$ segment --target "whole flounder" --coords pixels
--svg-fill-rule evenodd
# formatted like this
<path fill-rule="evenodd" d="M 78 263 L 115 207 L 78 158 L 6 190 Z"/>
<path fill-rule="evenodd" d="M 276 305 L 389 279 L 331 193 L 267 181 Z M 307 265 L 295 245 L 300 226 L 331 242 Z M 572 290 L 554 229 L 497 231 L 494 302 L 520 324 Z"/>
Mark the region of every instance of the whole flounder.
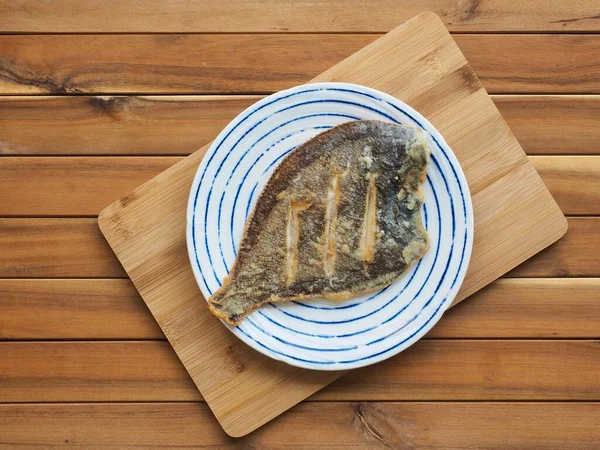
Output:
<path fill-rule="evenodd" d="M 420 209 L 423 200 L 422 183 L 425 179 L 429 153 L 426 133 L 420 129 L 377 121 L 354 121 L 336 127 L 319 135 L 297 148 L 283 160 L 270 179 L 258 200 L 254 212 L 247 222 L 235 263 L 220 289 L 209 300 L 209 307 L 213 314 L 232 325 L 238 325 L 248 314 L 267 302 L 279 302 L 318 297 L 344 299 L 388 286 L 425 254 L 429 247 L 428 236 L 423 226 Z"/>

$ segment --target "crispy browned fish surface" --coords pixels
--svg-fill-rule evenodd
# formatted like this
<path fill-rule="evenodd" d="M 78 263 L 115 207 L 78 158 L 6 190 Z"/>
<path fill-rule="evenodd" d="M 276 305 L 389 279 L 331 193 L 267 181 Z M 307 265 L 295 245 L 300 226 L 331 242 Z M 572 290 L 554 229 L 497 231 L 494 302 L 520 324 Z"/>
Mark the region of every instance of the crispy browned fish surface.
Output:
<path fill-rule="evenodd" d="M 296 149 L 284 159 L 271 177 L 258 200 L 254 213 L 248 220 L 235 263 L 220 289 L 209 300 L 209 307 L 213 314 L 236 326 L 250 313 L 265 303 L 287 301 L 317 297 L 344 299 L 388 286 L 425 254 L 429 247 L 428 236 L 422 224 L 420 209 L 423 200 L 422 183 L 425 179 L 429 150 L 425 133 L 419 129 L 376 121 L 354 121 L 336 127 L 317 136 Z"/>

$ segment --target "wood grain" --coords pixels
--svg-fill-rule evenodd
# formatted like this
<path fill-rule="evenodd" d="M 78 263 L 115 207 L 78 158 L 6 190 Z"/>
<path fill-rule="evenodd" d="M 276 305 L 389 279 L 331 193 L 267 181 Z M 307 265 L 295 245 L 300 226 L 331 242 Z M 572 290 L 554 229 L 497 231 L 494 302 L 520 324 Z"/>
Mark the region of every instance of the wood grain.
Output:
<path fill-rule="evenodd" d="M 379 35 L 351 34 L 244 34 L 240 35 L 202 34 L 178 35 L 0 35 L 0 94 L 62 94 L 66 93 L 123 94 L 177 94 L 268 93 L 304 83 L 381 36 Z M 596 56 L 600 50 L 600 35 L 544 35 L 516 34 L 506 35 L 487 34 L 483 35 L 455 35 L 455 40 L 489 93 L 551 93 L 588 94 L 600 92 L 600 62 Z M 110 99 L 98 99 L 94 108 L 118 116 L 119 108 Z"/>
<path fill-rule="evenodd" d="M 0 277 L 9 278 L 47 277 L 51 278 L 90 277 L 126 277 L 125 272 L 98 229 L 96 219 L 90 218 L 79 219 L 69 218 L 34 219 L 0 219 Z M 600 218 L 568 218 L 569 229 L 564 237 L 558 242 L 508 273 L 512 277 L 575 277 L 600 276 Z"/>
<path fill-rule="evenodd" d="M 403 99 L 427 116 L 453 148 L 465 172 L 473 199 L 476 233 L 470 267 L 455 301 L 460 301 L 561 237 L 566 232 L 567 222 L 443 24 L 435 14 L 425 13 L 409 21 L 317 77 L 313 81 L 345 81 L 371 86 Z M 205 149 L 193 154 L 101 212 L 99 222 L 102 230 L 159 324 L 225 431 L 234 436 L 245 435 L 335 379 L 340 374 L 293 369 L 259 355 L 251 355 L 199 305 L 197 286 L 188 265 L 183 263 L 186 254 L 183 217 L 192 178 Z M 236 366 L 244 367 L 236 373 L 231 372 L 231 353 L 235 355 Z M 511 227 L 528 233 L 509 233 Z M 209 338 L 212 346 L 204 345 Z"/>
<path fill-rule="evenodd" d="M 598 429 L 594 420 L 600 405 L 595 403 L 457 403 L 414 403 L 344 403 L 330 404 L 308 403 L 287 414 L 281 425 L 274 425 L 242 439 L 228 438 L 214 423 L 205 405 L 196 403 L 4 405 L 0 406 L 0 448 L 55 449 L 62 448 L 87 449 L 126 448 L 136 450 L 152 448 L 188 449 L 193 448 L 241 449 L 258 448 L 267 450 L 284 448 L 357 449 L 405 448 L 436 449 L 486 448 L 492 450 L 527 447 L 545 450 L 563 450 L 593 448 L 598 439 Z M 476 434 L 471 431 L 471 426 L 478 428 Z"/>
<path fill-rule="evenodd" d="M 263 97 L 259 96 L 128 96 L 95 97 L 79 96 L 0 96 L 0 155 L 187 155 L 208 143 L 241 111 Z M 597 121 L 600 116 L 600 96 L 587 95 L 553 96 L 534 96 L 530 95 L 508 96 L 501 95 L 491 97 L 527 154 L 532 155 L 543 154 L 600 154 L 600 128 Z M 568 126 L 564 125 L 568 116 Z"/>
<path fill-rule="evenodd" d="M 304 83 L 377 38 L 379 35 L 280 35 L 262 34 L 240 35 L 193 35 L 5 35 L 0 37 L 0 92 L 7 94 L 119 93 L 123 94 L 154 93 L 265 93 Z M 116 110 L 110 100 L 97 102 L 97 108 Z"/>
<path fill-rule="evenodd" d="M 64 216 L 96 215 L 108 204 L 126 195 L 141 184 L 152 178 L 181 160 L 182 157 L 157 157 L 0 157 L 0 191 L 12 192 L 0 205 L 0 216 L 32 216 L 41 215 Z M 531 160 L 564 213 L 572 215 L 600 215 L 600 156 L 534 156 Z"/>
<path fill-rule="evenodd" d="M 0 279 L 0 339 L 29 339 L 34 340 L 55 339 L 166 339 L 129 279 Z"/>
<path fill-rule="evenodd" d="M 575 156 L 571 157 L 561 156 L 536 156 L 531 158 L 534 166 L 564 213 L 576 215 L 600 215 L 600 157 L 584 156 Z"/>
<path fill-rule="evenodd" d="M 15 340 L 36 340 L 95 339 L 114 340 L 118 339 L 159 340 L 166 339 L 129 279 L 0 279 L 0 339 Z M 468 301 L 447 311 L 442 320 L 423 338 L 577 338 L 600 339 L 600 304 L 597 300 L 600 278 L 550 279 L 535 278 L 515 279 L 506 278 L 498 280 L 470 297 Z"/>
<path fill-rule="evenodd" d="M 421 341 L 401 354 L 374 367 L 359 369 L 350 372 L 312 397 L 321 400 L 440 400 L 502 400 L 533 399 L 558 400 L 562 399 L 595 400 L 600 396 L 600 380 L 597 374 L 600 369 L 600 341 L 495 341 L 428 340 Z"/>
<path fill-rule="evenodd" d="M 0 277 L 122 277 L 126 275 L 120 264 L 101 234 L 96 219 L 14 219 L 0 219 Z"/>
<path fill-rule="evenodd" d="M 360 0 L 348 0 L 341 4 L 333 0 L 326 0 L 319 3 L 269 0 L 261 1 L 196 2 L 191 0 L 182 0 L 165 2 L 157 0 L 133 0 L 124 4 L 115 0 L 106 0 L 102 2 L 67 0 L 31 3 L 24 0 L 16 0 L 0 5 L 0 30 L 13 33 L 28 32 L 61 33 L 84 32 L 272 32 L 386 32 L 424 11 L 433 11 L 440 15 L 451 31 L 539 31 L 597 31 L 600 27 L 597 3 L 592 0 L 583 0 L 567 5 L 560 2 L 519 1 L 515 0 L 489 2 L 440 0 L 428 0 L 419 2 L 386 0 L 375 2 Z"/>
<path fill-rule="evenodd" d="M 598 122 L 600 115 L 600 96 L 564 95 L 550 96 L 546 95 L 530 96 L 520 95 L 516 96 L 504 95 L 498 95 L 492 97 L 497 107 L 528 155 L 541 154 L 600 154 L 600 128 Z"/>
<path fill-rule="evenodd" d="M 235 116 L 263 96 L 142 96 L 130 97 L 124 96 L 102 97 L 74 96 L 0 97 L 0 125 L 2 132 L 0 139 L 0 155 L 69 155 L 86 154 L 143 155 L 162 154 L 187 155 L 213 140 Z"/>
<path fill-rule="evenodd" d="M 557 242 L 509 272 L 506 276 L 511 277 L 563 277 L 586 276 L 598 276 L 600 272 L 600 233 L 600 220 L 596 218 L 569 218 L 569 229 L 564 237 Z"/>
<path fill-rule="evenodd" d="M 136 450 L 154 448 L 187 449 L 191 448 L 279 450 L 283 448 L 300 449 L 306 448 L 367 450 L 384 448 L 441 450 L 471 448 L 494 450 L 533 448 L 540 450 L 566 450 L 593 449 L 600 440 L 598 421 L 600 403 L 542 403 L 438 402 L 332 403 L 311 402 L 300 405 L 285 413 L 276 421 L 241 439 L 226 437 L 204 403 L 60 404 L 0 404 L 0 448 L 56 449 L 60 448 L 89 449 L 124 448 Z"/>
<path fill-rule="evenodd" d="M 1 363 L 0 402 L 24 402 L 36 398 L 43 402 L 62 401 L 174 401 L 200 398 L 198 391 L 167 341 L 115 342 L 73 342 L 36 343 L 32 342 L 0 343 Z"/>
<path fill-rule="evenodd" d="M 587 401 L 598 398 L 598 343 L 585 341 L 485 341 L 480 338 L 599 338 L 598 278 L 502 278 L 451 310 L 413 351 L 376 368 L 355 372 L 251 435 L 234 441 L 223 433 L 205 403 L 186 403 L 179 399 L 201 399 L 164 342 L 32 342 L 0 344 L 31 346 L 23 355 L 16 350 L 0 360 L 0 402 L 3 395 L 56 398 L 57 404 L 0 404 L 0 448 L 200 448 L 481 448 L 592 449 L 600 443 L 600 404 Z M 0 94 L 36 94 L 31 97 L 0 97 L 0 155 L 187 155 L 211 140 L 234 115 L 259 96 L 149 96 L 142 93 L 263 93 L 301 83 L 378 36 L 374 35 L 275 35 L 177 36 L 0 36 Z M 0 4 L 0 29 L 4 32 L 320 32 L 381 32 L 389 29 L 423 9 L 436 10 L 452 30 L 460 32 L 536 31 L 597 32 L 600 26 L 597 1 L 547 2 L 428 0 L 424 2 L 326 2 L 317 6 L 309 2 L 194 2 L 190 0 L 114 2 L 71 1 L 35 2 L 19 0 Z M 163 335 L 128 279 L 0 279 L 0 339 L 163 339 Z M 498 35 L 460 35 L 455 38 L 488 90 L 499 93 L 598 93 L 598 36 Z M 0 219 L 0 277 L 126 276 L 100 234 L 94 219 Z M 599 97 L 591 95 L 535 96 L 498 95 L 492 99 L 529 155 L 600 155 Z M 570 218 L 567 237 L 507 275 L 512 276 L 600 276 L 600 218 Z M 582 214 L 598 214 L 597 160 L 536 158 L 532 161 L 564 209 Z M 2 199 L 28 215 L 54 214 L 34 196 L 57 191 L 66 197 L 62 205 L 86 215 L 89 208 L 76 192 L 86 176 L 67 167 L 60 182 L 50 179 L 47 168 L 39 171 L 45 183 L 24 185 L 38 191 L 19 197 L 27 203 L 19 207 L 3 187 Z M 63 403 L 63 401 L 124 398 L 166 398 L 171 403 Z M 471 399 L 476 402 L 390 402 L 419 397 Z M 39 96 L 58 93 L 133 93 L 137 96 Z M 110 199 L 110 186 L 98 189 L 99 197 Z M 384 400 L 372 403 L 339 401 L 357 398 Z M 123 175 L 144 181 L 134 168 Z M 519 398 L 525 403 L 481 401 Z M 125 189 L 128 179 L 108 181 Z M 34 167 L 23 176 L 37 177 Z M 103 350 L 84 351 L 87 344 Z M 471 342 L 447 338 L 479 338 Z M 95 204 L 88 190 L 82 195 Z M 12 167 L 0 172 L 1 181 Z"/>
<path fill-rule="evenodd" d="M 150 158 L 128 157 L 33 157 L 29 158 L 11 157 L 0 158 L 0 191 L 12 193 L 0 203 L 0 216 L 11 216 L 47 215 L 58 216 L 97 215 L 103 207 L 118 199 L 182 159 L 177 157 L 156 157 Z"/>
<path fill-rule="evenodd" d="M 422 340 L 399 355 L 375 366 L 352 371 L 311 397 L 315 400 L 339 401 L 396 400 L 600 400 L 600 341 L 447 340 Z M 199 392 L 168 343 L 163 341 L 133 342 L 8 342 L 0 343 L 0 402 L 152 401 L 195 401 L 201 399 Z"/>
<path fill-rule="evenodd" d="M 476 35 L 456 36 L 457 42 L 477 75 L 490 93 L 597 93 L 600 88 L 600 71 L 596 61 L 587 59 L 600 50 L 600 35 L 510 35 L 485 35 L 482 40 Z"/>
<path fill-rule="evenodd" d="M 600 338 L 600 303 L 597 298 L 600 287 L 600 279 L 594 278 L 532 279 L 501 278 L 470 297 L 464 302 L 447 311 L 440 322 L 427 334 L 425 338 Z"/>

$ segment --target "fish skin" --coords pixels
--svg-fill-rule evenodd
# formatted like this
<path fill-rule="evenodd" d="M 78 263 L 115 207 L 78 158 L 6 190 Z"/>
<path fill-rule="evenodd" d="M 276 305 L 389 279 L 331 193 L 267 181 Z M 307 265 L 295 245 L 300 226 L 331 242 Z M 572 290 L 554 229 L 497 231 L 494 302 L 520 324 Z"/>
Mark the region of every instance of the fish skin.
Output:
<path fill-rule="evenodd" d="M 423 226 L 420 209 L 423 199 L 422 183 L 425 179 L 429 153 L 426 133 L 422 130 L 379 121 L 353 121 L 338 126 L 320 134 L 291 152 L 278 166 L 259 197 L 254 211 L 247 222 L 235 263 L 222 285 L 208 300 L 209 308 L 213 314 L 234 326 L 239 325 L 250 313 L 266 303 L 299 300 L 317 297 L 344 299 L 383 288 L 397 279 L 429 250 L 429 238 Z"/>

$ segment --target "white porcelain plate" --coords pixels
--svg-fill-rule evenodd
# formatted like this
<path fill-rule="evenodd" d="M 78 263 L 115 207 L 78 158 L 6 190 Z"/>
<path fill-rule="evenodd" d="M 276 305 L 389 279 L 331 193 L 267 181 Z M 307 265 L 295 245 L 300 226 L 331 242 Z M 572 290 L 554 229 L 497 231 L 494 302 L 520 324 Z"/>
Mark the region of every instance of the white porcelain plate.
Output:
<path fill-rule="evenodd" d="M 207 298 L 217 290 L 234 262 L 247 217 L 251 213 L 261 190 L 281 160 L 297 146 L 327 129 L 348 121 L 363 119 L 374 119 L 421 127 L 429 133 L 432 153 L 425 188 L 424 220 L 431 242 L 430 250 L 420 262 L 393 284 L 380 291 L 342 301 L 320 299 L 266 305 L 254 312 L 238 327 L 229 327 L 232 332 L 251 347 L 268 356 L 299 367 L 321 370 L 349 369 L 369 365 L 393 356 L 414 343 L 436 323 L 455 297 L 466 273 L 473 241 L 473 211 L 468 186 L 458 161 L 440 134 L 424 117 L 402 102 L 384 93 L 358 85 L 342 83 L 315 83 L 296 87 L 271 95 L 251 106 L 235 118 L 214 141 L 200 165 L 191 189 L 187 213 L 187 243 L 192 268 L 203 295 Z"/>

